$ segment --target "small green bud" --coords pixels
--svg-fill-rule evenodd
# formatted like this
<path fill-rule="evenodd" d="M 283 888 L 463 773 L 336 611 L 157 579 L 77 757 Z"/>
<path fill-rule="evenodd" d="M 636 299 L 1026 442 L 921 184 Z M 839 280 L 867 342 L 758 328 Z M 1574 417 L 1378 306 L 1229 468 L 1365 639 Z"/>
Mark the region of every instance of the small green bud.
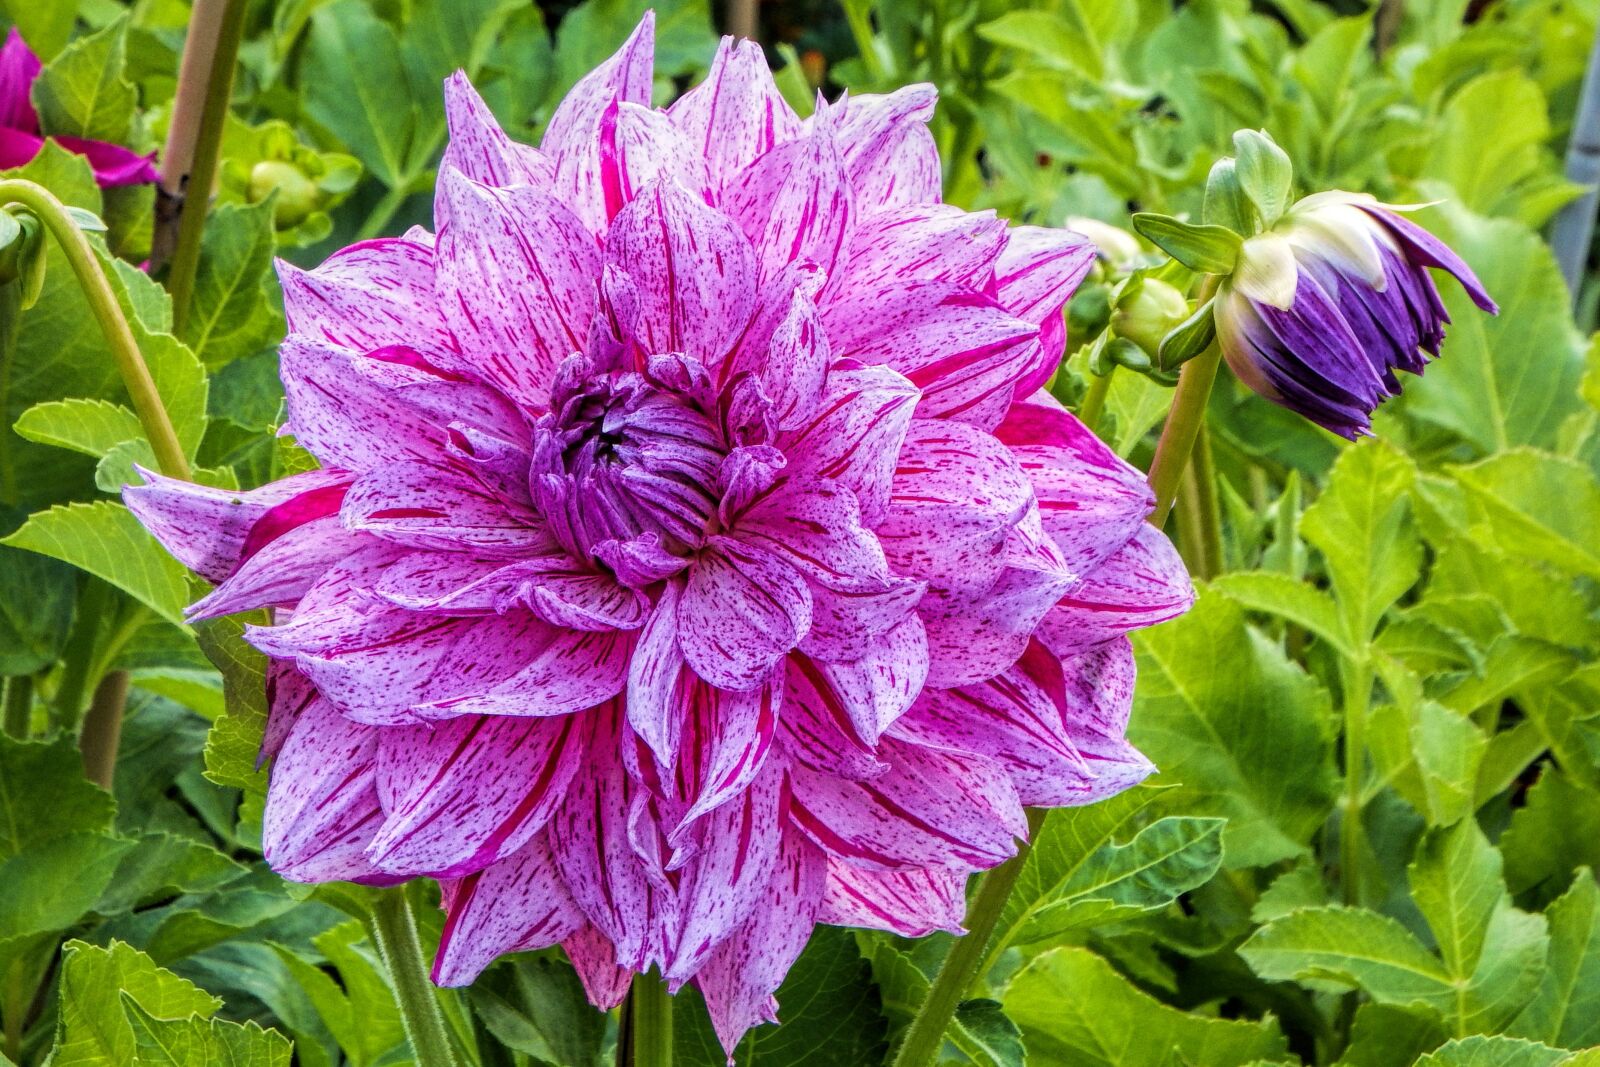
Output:
<path fill-rule="evenodd" d="M 278 229 L 287 229 L 299 224 L 320 208 L 322 197 L 316 183 L 291 162 L 268 159 L 255 164 L 250 173 L 248 198 L 251 203 L 259 203 L 275 192 L 274 223 Z"/>
<path fill-rule="evenodd" d="M 1116 336 L 1131 341 L 1149 356 L 1155 356 L 1165 335 L 1190 315 L 1189 302 L 1182 292 L 1170 284 L 1152 277 L 1145 277 L 1127 299 L 1120 300 L 1111 318 L 1112 329 Z"/>
<path fill-rule="evenodd" d="M 21 306 L 25 309 L 32 306 L 42 289 L 44 268 L 43 226 L 30 211 L 15 210 L 0 210 L 0 284 L 8 284 L 20 280 L 22 284 Z"/>

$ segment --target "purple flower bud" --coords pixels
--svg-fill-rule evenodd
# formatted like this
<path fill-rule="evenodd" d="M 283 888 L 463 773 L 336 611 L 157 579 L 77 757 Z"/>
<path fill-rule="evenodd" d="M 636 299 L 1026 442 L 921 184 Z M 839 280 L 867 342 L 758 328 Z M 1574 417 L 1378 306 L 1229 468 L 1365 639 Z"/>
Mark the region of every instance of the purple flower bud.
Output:
<path fill-rule="evenodd" d="M 1395 369 L 1421 374 L 1428 355 L 1436 356 L 1450 320 L 1428 268 L 1441 268 L 1456 277 L 1479 308 L 1495 314 L 1499 310 L 1465 262 L 1434 236 L 1370 196 L 1334 191 L 1309 196 L 1296 203 L 1277 226 L 1244 242 L 1235 273 L 1224 282 L 1214 313 L 1223 357 L 1252 390 L 1348 439 L 1370 432 L 1370 414 L 1383 399 L 1401 392 Z"/>

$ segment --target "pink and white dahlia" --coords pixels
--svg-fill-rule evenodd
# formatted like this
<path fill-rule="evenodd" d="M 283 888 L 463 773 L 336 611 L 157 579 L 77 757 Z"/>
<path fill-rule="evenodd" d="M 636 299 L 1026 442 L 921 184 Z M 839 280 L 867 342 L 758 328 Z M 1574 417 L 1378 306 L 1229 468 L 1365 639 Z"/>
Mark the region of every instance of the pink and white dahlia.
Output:
<path fill-rule="evenodd" d="M 699 985 L 725 1046 L 775 1013 L 774 991 L 819 921 L 918 934 L 960 928 L 966 876 L 1005 860 L 1027 830 L 1023 806 L 1085 804 L 1134 784 L 1152 768 L 1124 739 L 1134 668 L 1125 632 L 1183 612 L 1192 590 L 1168 542 L 1144 521 L 1153 503 L 1142 479 L 1039 389 L 1063 355 L 1062 308 L 1094 256 L 1084 238 L 942 205 L 928 86 L 846 99 L 801 121 L 778 93 L 757 45 L 724 40 L 707 79 L 666 111 L 651 108 L 652 24 L 648 17 L 618 53 L 574 87 L 536 149 L 509 141 L 462 75 L 445 85 L 450 134 L 435 197 L 435 230 L 352 245 L 312 272 L 279 266 L 290 330 L 281 352 L 291 431 L 323 466 L 250 492 L 227 493 L 152 476 L 125 496 L 148 529 L 217 588 L 191 609 L 198 619 L 269 605 L 280 621 L 247 634 L 272 659 L 265 850 L 272 867 L 295 881 L 439 879 L 448 916 L 434 974 L 440 984 L 466 984 L 500 954 L 562 943 L 597 1005 L 616 1005 L 636 971 Z"/>

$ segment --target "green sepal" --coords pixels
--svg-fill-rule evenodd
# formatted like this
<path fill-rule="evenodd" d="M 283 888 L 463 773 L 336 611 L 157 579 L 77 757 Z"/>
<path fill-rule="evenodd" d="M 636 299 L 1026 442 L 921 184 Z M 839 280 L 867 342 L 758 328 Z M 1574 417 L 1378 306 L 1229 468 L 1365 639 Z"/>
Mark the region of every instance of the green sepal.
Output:
<path fill-rule="evenodd" d="M 1207 180 L 1201 217 L 1208 224 L 1221 226 L 1240 234 L 1251 234 L 1260 230 L 1256 209 L 1240 185 L 1235 158 L 1225 157 L 1214 163 Z"/>
<path fill-rule="evenodd" d="M 1157 358 L 1157 366 L 1164 371 L 1172 371 L 1204 352 L 1215 341 L 1216 333 L 1213 311 L 1215 302 L 1214 298 L 1199 306 L 1192 315 L 1166 334 L 1160 342 Z"/>
<path fill-rule="evenodd" d="M 1293 178 L 1293 166 L 1288 156 L 1265 131 L 1239 130 L 1233 137 L 1236 156 L 1235 173 L 1240 189 L 1256 208 L 1263 227 L 1269 227 L 1280 218 L 1288 206 Z"/>
<path fill-rule="evenodd" d="M 20 280 L 19 310 L 28 310 L 36 304 L 42 292 L 45 280 L 46 261 L 43 224 L 31 212 L 17 211 L 14 216 L 22 233 L 12 242 L 17 251 L 14 277 Z"/>
<path fill-rule="evenodd" d="M 1169 216 L 1152 213 L 1137 213 L 1132 218 L 1134 228 L 1176 260 L 1198 273 L 1227 274 L 1234 270 L 1242 240 L 1238 233 L 1219 225 L 1187 223 Z"/>

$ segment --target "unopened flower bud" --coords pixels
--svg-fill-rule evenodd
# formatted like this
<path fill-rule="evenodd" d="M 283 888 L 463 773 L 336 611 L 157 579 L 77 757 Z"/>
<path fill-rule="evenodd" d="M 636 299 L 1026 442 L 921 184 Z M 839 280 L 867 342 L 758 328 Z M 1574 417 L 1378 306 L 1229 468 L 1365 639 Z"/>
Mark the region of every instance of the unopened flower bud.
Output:
<path fill-rule="evenodd" d="M 1156 356 L 1164 336 L 1188 317 L 1190 310 L 1187 299 L 1182 292 L 1171 285 L 1156 278 L 1144 278 L 1132 296 L 1119 302 L 1111 320 L 1112 329 L 1117 336 L 1131 341 L 1151 357 Z"/>
<path fill-rule="evenodd" d="M 275 191 L 277 195 L 274 205 L 274 225 L 280 229 L 286 229 L 299 224 L 320 207 L 321 196 L 316 184 L 291 162 L 269 159 L 256 163 L 250 172 L 249 199 L 252 203 L 260 203 Z"/>
<path fill-rule="evenodd" d="M 1099 258 L 1118 270 L 1128 270 L 1138 262 L 1143 251 L 1137 238 L 1132 234 L 1118 227 L 1090 217 L 1073 216 L 1066 219 L 1066 227 L 1089 238 L 1095 246 Z"/>
<path fill-rule="evenodd" d="M 1437 267 L 1453 274 L 1480 309 L 1497 314 L 1497 307 L 1466 263 L 1433 235 L 1369 196 L 1333 191 L 1298 200 L 1273 228 L 1243 242 L 1234 273 L 1225 280 L 1215 306 L 1216 328 L 1223 355 L 1236 374 L 1255 392 L 1351 440 L 1370 431 L 1370 414 L 1383 399 L 1401 392 L 1395 369 L 1421 374 L 1428 355 L 1437 356 L 1449 318 L 1428 268 Z"/>

